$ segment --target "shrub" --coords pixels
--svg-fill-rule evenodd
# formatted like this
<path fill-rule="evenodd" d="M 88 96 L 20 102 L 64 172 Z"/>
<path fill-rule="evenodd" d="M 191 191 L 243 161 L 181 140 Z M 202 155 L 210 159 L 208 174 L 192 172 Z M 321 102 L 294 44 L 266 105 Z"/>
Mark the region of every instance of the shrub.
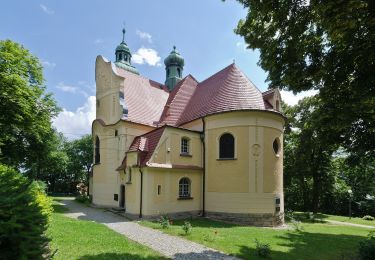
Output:
<path fill-rule="evenodd" d="M 370 232 L 367 239 L 359 242 L 359 253 L 360 259 L 365 260 L 370 260 L 375 259 L 375 234 L 374 232 Z"/>
<path fill-rule="evenodd" d="M 74 199 L 78 202 L 83 203 L 87 205 L 91 204 L 91 197 L 88 196 L 83 194 L 84 195 L 79 195 Z"/>
<path fill-rule="evenodd" d="M 301 221 L 295 220 L 296 219 L 291 219 L 291 223 L 293 227 L 294 230 L 299 232 L 300 231 L 304 230 L 304 228 Z"/>
<path fill-rule="evenodd" d="M 256 239 L 255 238 L 256 247 L 256 251 L 257 255 L 264 258 L 268 258 L 269 257 L 271 253 L 271 249 L 269 244 L 266 243 L 262 243 Z"/>
<path fill-rule="evenodd" d="M 33 182 L 29 180 L 17 171 L 6 166 L 0 164 L 0 255 L 0 259 L 36 259 L 47 258 L 49 254 L 49 249 L 48 244 L 49 240 L 45 233 L 49 221 L 49 217 L 52 212 L 51 200 L 46 196 L 43 185 L 39 182 Z"/>
<path fill-rule="evenodd" d="M 162 216 L 159 218 L 159 222 L 162 228 L 165 229 L 169 228 L 170 226 L 170 221 L 168 217 L 169 216 Z"/>
<path fill-rule="evenodd" d="M 186 235 L 190 234 L 192 229 L 192 225 L 189 223 L 191 222 L 185 221 L 183 226 L 182 227 L 183 230 L 185 234 Z"/>
<path fill-rule="evenodd" d="M 361 218 L 364 220 L 368 220 L 372 221 L 375 220 L 375 218 L 369 215 L 365 215 L 365 216 Z"/>

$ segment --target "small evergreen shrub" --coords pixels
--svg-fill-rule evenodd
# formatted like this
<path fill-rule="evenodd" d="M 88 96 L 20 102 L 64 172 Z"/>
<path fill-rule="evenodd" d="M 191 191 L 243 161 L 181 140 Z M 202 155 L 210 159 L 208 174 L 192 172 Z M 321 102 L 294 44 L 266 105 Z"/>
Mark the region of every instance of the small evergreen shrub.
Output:
<path fill-rule="evenodd" d="M 271 248 L 269 244 L 260 242 L 259 240 L 255 239 L 256 247 L 256 252 L 259 257 L 267 258 L 270 257 L 271 252 Z"/>
<path fill-rule="evenodd" d="M 43 183 L 37 182 L 33 182 L 29 180 L 16 170 L 0 164 L 0 259 L 35 259 L 48 258 L 50 253 L 48 244 L 49 240 L 45 233 L 49 220 L 50 215 L 52 212 L 51 200 L 46 196 Z"/>
<path fill-rule="evenodd" d="M 367 239 L 359 242 L 359 253 L 360 259 L 365 260 L 371 260 L 375 259 L 375 232 L 370 232 Z"/>
<path fill-rule="evenodd" d="M 192 230 L 192 225 L 189 223 L 191 222 L 185 221 L 183 226 L 182 227 L 183 230 L 185 234 L 186 235 L 190 234 Z"/>
<path fill-rule="evenodd" d="M 169 218 L 167 217 L 169 216 L 161 216 L 159 219 L 159 223 L 163 229 L 168 229 L 170 226 L 170 222 L 171 222 Z"/>
<path fill-rule="evenodd" d="M 369 215 L 365 215 L 365 216 L 361 218 L 364 220 L 369 220 L 371 221 L 375 220 L 375 218 L 374 217 Z"/>

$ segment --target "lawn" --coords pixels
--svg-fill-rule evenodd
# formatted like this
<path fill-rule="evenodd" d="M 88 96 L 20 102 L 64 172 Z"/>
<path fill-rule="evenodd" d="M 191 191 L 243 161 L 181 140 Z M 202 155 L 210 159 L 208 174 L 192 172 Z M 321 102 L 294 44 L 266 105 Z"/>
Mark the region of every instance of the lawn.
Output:
<path fill-rule="evenodd" d="M 51 245 L 53 253 L 57 249 L 54 259 L 79 259 L 83 260 L 100 259 L 140 259 L 144 260 L 159 259 L 165 259 L 151 249 L 129 240 L 123 236 L 111 230 L 104 225 L 89 221 L 72 219 L 64 216 L 62 213 L 68 210 L 57 203 L 55 198 L 54 205 L 55 212 L 52 215 L 51 223 L 47 234 L 52 238 Z"/>
<path fill-rule="evenodd" d="M 318 216 L 319 217 L 324 220 L 331 220 L 345 222 L 357 224 L 367 225 L 371 226 L 375 226 L 375 220 L 365 220 L 361 218 L 354 217 L 350 218 L 349 217 L 332 215 L 324 214 L 317 214 Z"/>
<path fill-rule="evenodd" d="M 190 235 L 184 236 L 181 228 L 183 221 L 174 221 L 170 228 L 166 229 L 161 229 L 160 224 L 156 222 L 142 221 L 142 225 L 161 230 L 166 233 L 178 236 L 182 236 L 185 238 L 239 257 L 245 259 L 257 259 L 255 248 L 255 238 L 264 243 L 268 243 L 271 247 L 271 257 L 274 259 L 341 259 L 352 256 L 356 253 L 359 241 L 365 238 L 371 230 L 367 229 L 347 226 L 340 226 L 323 223 L 302 223 L 303 230 L 298 231 L 287 229 L 280 229 L 249 227 L 241 226 L 215 221 L 204 219 L 196 219 L 190 221 L 193 227 L 192 231 Z"/>

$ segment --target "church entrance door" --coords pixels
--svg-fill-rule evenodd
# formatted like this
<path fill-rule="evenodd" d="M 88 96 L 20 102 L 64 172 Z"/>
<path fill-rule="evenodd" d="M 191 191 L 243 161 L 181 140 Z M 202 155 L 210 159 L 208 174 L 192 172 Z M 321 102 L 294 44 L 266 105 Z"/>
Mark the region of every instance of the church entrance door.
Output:
<path fill-rule="evenodd" d="M 119 206 L 120 208 L 124 208 L 125 210 L 125 185 L 121 185 L 120 188 L 120 197 Z"/>

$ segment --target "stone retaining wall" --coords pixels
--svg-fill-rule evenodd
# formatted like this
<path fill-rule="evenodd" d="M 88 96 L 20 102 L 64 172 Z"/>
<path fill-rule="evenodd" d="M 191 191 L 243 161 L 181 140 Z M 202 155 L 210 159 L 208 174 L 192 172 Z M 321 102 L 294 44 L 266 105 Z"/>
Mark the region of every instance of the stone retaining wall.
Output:
<path fill-rule="evenodd" d="M 244 225 L 256 226 L 265 227 L 274 227 L 279 226 L 284 224 L 284 213 L 273 214 L 271 213 L 258 214 L 248 213 L 234 213 L 212 212 L 206 212 L 206 217 L 213 219 L 225 221 L 239 224 Z"/>

